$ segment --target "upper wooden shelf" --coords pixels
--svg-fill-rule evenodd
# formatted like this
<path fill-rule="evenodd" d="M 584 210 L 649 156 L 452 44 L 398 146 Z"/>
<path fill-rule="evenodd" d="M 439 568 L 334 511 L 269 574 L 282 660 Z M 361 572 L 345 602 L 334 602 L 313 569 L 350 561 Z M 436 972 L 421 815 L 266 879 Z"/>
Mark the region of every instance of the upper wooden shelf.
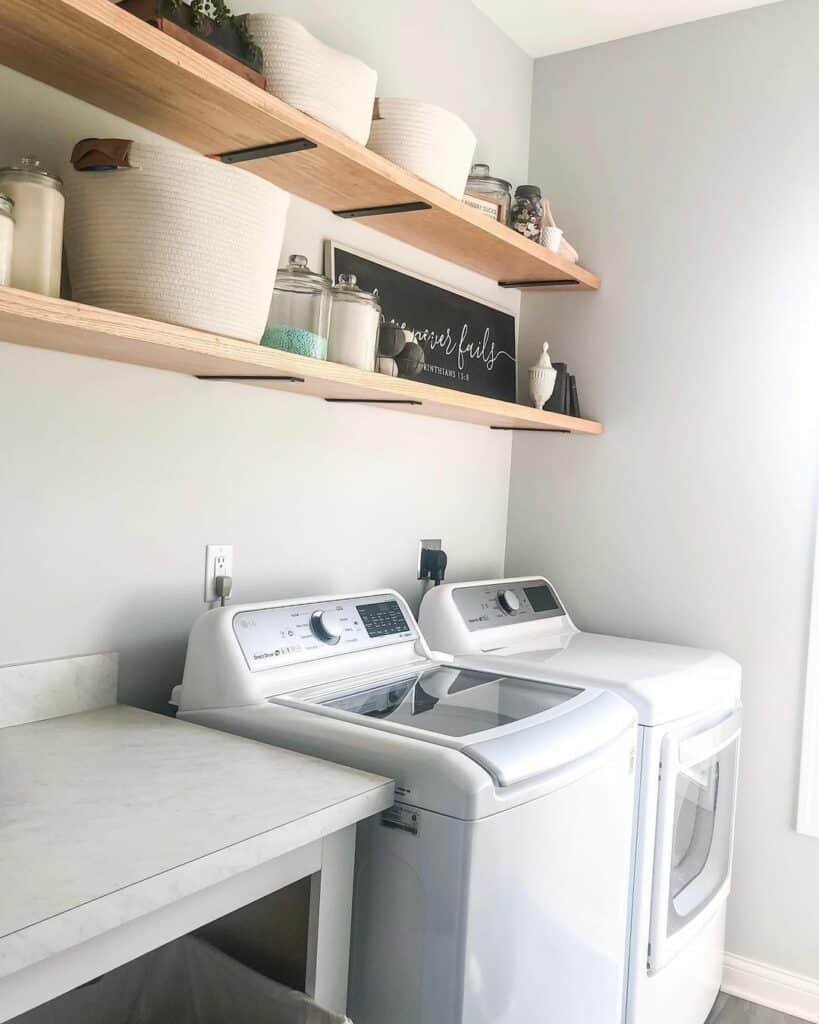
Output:
<path fill-rule="evenodd" d="M 0 7 L 0 62 L 202 153 L 212 155 L 306 138 L 315 148 L 245 162 L 241 165 L 292 193 L 338 213 L 405 204 L 427 204 L 428 209 L 366 217 L 368 226 L 511 287 L 597 289 L 598 276 L 475 212 L 447 194 L 251 84 L 105 0 L 2 0 Z"/>
<path fill-rule="evenodd" d="M 129 363 L 206 378 L 219 378 L 257 386 L 281 389 L 338 402 L 361 402 L 439 418 L 444 418 L 505 429 L 572 432 L 598 434 L 603 430 L 598 422 L 536 410 L 531 407 L 489 399 L 408 379 L 387 377 L 327 361 L 316 360 L 217 335 L 0 286 L 0 339 L 7 342 Z"/>

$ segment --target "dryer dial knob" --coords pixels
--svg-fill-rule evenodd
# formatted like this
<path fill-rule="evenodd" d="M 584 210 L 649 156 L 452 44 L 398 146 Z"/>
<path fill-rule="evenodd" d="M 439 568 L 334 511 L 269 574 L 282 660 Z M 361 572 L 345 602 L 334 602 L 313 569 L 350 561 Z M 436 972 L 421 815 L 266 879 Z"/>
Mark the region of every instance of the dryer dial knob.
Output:
<path fill-rule="evenodd" d="M 509 615 L 516 615 L 520 610 L 520 600 L 515 591 L 508 589 L 498 592 L 498 601 L 502 610 Z"/>
<path fill-rule="evenodd" d="M 325 644 L 334 645 L 340 641 L 342 628 L 339 618 L 335 612 L 317 610 L 312 613 L 310 621 L 310 628 L 316 638 Z"/>

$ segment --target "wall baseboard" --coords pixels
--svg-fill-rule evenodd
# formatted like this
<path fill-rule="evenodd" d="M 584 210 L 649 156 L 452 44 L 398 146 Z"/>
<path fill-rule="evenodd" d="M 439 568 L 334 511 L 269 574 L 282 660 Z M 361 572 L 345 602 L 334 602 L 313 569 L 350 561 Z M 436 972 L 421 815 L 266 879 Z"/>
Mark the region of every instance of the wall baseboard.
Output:
<path fill-rule="evenodd" d="M 810 1022 L 819 1022 L 819 980 L 806 977 L 775 967 L 726 952 L 724 959 L 724 973 L 722 989 L 726 993 Z"/>

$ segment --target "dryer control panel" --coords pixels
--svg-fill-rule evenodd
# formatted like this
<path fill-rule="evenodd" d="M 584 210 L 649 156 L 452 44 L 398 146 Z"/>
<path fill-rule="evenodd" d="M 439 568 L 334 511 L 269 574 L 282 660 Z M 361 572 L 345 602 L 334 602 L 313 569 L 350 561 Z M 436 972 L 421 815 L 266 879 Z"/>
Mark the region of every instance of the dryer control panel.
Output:
<path fill-rule="evenodd" d="M 332 654 L 340 654 L 366 650 L 416 639 L 418 635 L 411 618 L 407 619 L 398 601 L 390 594 L 361 598 L 345 598 L 340 600 L 271 607 L 237 612 L 233 619 L 233 631 L 249 669 L 259 671 L 287 664 L 296 664 Z"/>
<path fill-rule="evenodd" d="M 471 631 L 492 628 L 520 622 L 530 622 L 565 615 L 564 610 L 556 594 L 545 580 L 528 580 L 523 582 L 455 587 L 452 593 L 453 601 L 466 627 Z"/>

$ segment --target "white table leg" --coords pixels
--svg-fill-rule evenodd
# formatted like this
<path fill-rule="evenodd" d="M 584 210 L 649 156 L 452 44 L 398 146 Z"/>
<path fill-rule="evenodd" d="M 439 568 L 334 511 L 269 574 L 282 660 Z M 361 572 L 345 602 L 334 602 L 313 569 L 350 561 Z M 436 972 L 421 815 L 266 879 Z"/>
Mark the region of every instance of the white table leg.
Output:
<path fill-rule="evenodd" d="M 322 866 L 320 872 L 312 876 L 311 882 L 306 987 L 307 993 L 320 1005 L 337 1013 L 346 1013 L 355 848 L 355 826 L 350 826 L 325 838 L 322 843 Z"/>

